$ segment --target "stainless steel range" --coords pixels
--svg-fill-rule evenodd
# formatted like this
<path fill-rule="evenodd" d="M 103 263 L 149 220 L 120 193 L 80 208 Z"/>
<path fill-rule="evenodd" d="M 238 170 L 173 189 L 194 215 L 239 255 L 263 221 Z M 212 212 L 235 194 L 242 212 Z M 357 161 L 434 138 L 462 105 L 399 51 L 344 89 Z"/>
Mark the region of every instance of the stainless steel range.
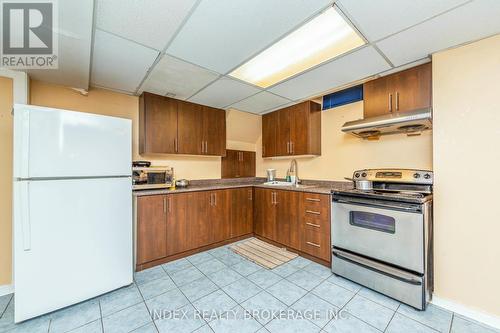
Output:
<path fill-rule="evenodd" d="M 332 272 L 380 292 L 423 311 L 432 294 L 433 287 L 432 264 L 432 194 L 433 172 L 424 170 L 398 169 L 367 169 L 353 172 L 353 181 L 370 181 L 372 190 L 352 189 L 333 191 L 332 218 Z"/>

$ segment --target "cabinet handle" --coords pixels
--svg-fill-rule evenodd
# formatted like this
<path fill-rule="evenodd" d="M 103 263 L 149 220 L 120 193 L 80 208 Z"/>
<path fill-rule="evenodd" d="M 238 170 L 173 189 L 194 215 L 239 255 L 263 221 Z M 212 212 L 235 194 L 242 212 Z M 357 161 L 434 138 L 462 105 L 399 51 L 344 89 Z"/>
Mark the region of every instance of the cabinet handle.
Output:
<path fill-rule="evenodd" d="M 306 213 L 318 215 L 322 214 L 321 213 L 317 211 L 307 210 L 306 209 Z"/>
<path fill-rule="evenodd" d="M 389 112 L 392 112 L 392 94 L 389 94 Z"/>
<path fill-rule="evenodd" d="M 318 224 L 314 224 L 309 222 L 305 222 L 307 223 L 305 224 L 313 227 L 320 228 L 320 225 Z"/>
<path fill-rule="evenodd" d="M 396 111 L 400 110 L 399 109 L 399 92 L 396 92 Z"/>
<path fill-rule="evenodd" d="M 320 248 L 321 246 L 318 244 L 310 242 L 306 242 L 306 244 L 316 247 Z"/>
<path fill-rule="evenodd" d="M 291 142 L 291 153 L 294 154 L 294 142 Z"/>
<path fill-rule="evenodd" d="M 315 198 L 305 198 L 306 201 L 319 202 L 321 201 L 321 199 Z"/>
<path fill-rule="evenodd" d="M 171 213 L 171 198 L 170 196 L 166 199 L 168 199 L 167 203 L 168 207 L 168 212 Z"/>
<path fill-rule="evenodd" d="M 201 148 L 203 154 L 204 152 L 204 141 L 201 141 Z"/>
<path fill-rule="evenodd" d="M 250 201 L 254 200 L 253 199 L 252 190 L 248 190 L 249 198 Z"/>
<path fill-rule="evenodd" d="M 212 194 L 214 195 L 214 206 L 217 206 L 217 194 L 216 193 Z"/>
<path fill-rule="evenodd" d="M 290 142 L 287 142 L 287 154 L 290 154 Z"/>
<path fill-rule="evenodd" d="M 167 197 L 163 197 L 163 211 L 165 215 L 167 212 Z"/>
<path fill-rule="evenodd" d="M 208 153 L 208 141 L 205 141 L 205 153 L 209 154 Z"/>

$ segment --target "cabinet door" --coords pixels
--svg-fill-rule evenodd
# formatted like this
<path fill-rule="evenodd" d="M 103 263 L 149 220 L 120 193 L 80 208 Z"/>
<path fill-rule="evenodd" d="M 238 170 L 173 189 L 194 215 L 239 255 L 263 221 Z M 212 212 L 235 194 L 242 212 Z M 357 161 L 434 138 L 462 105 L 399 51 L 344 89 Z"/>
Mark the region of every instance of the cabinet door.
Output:
<path fill-rule="evenodd" d="M 291 148 L 291 142 L 290 138 L 291 126 L 291 114 L 294 107 L 291 107 L 285 108 L 275 112 L 279 113 L 278 114 L 278 125 L 277 129 L 278 131 L 277 140 L 276 155 L 279 156 L 292 155 Z"/>
<path fill-rule="evenodd" d="M 427 63 L 393 75 L 394 87 L 393 97 L 394 99 L 394 112 L 405 112 L 423 108 L 427 108 L 431 106 L 431 81 L 431 64 Z"/>
<path fill-rule="evenodd" d="M 273 240 L 275 239 L 275 213 L 276 211 L 274 203 L 274 195 L 275 191 L 266 189 L 259 188 L 255 188 L 254 193 L 254 232 L 258 235 Z"/>
<path fill-rule="evenodd" d="M 223 110 L 205 106 L 203 106 L 203 135 L 204 147 L 203 154 L 207 155 L 222 156 L 226 156 L 226 136 L 225 111 Z"/>
<path fill-rule="evenodd" d="M 178 153 L 183 154 L 190 154 L 199 155 L 203 154 L 203 106 L 188 102 L 178 101 Z"/>
<path fill-rule="evenodd" d="M 298 210 L 299 199 L 300 193 L 291 191 L 277 191 L 276 198 L 276 241 L 284 245 L 298 249 L 300 246 L 299 227 Z"/>
<path fill-rule="evenodd" d="M 213 191 L 209 192 L 209 204 L 210 202 L 209 211 L 209 219 L 211 222 L 212 239 L 211 240 L 212 243 L 221 241 L 229 239 L 231 235 L 231 195 L 230 190 L 221 190 L 217 191 Z"/>
<path fill-rule="evenodd" d="M 241 160 L 239 164 L 239 173 L 241 177 L 255 177 L 256 175 L 256 153 L 254 152 L 246 151 L 242 151 L 240 155 L 241 156 Z"/>
<path fill-rule="evenodd" d="M 230 238 L 237 237 L 251 233 L 253 230 L 253 188 L 239 188 L 231 190 L 231 233 Z"/>
<path fill-rule="evenodd" d="M 140 99 L 140 130 L 140 153 L 176 153 L 177 127 L 177 100 L 144 92 Z"/>
<path fill-rule="evenodd" d="M 309 154 L 309 117 L 310 109 L 309 111 L 310 102 L 304 102 L 291 107 L 290 108 L 290 155 L 304 155 Z"/>
<path fill-rule="evenodd" d="M 386 76 L 364 83 L 363 88 L 364 116 L 365 118 L 383 115 L 393 112 L 393 99 L 394 101 L 392 82 L 392 76 Z"/>
<path fill-rule="evenodd" d="M 278 112 L 272 112 L 262 116 L 262 157 L 269 157 L 276 156 L 277 154 L 278 127 L 279 121 Z"/>
<path fill-rule="evenodd" d="M 212 243 L 212 238 L 213 232 L 212 221 L 209 216 L 210 212 L 210 192 L 193 192 L 188 194 L 187 217 L 186 221 L 187 225 L 188 243 L 189 249 L 195 249 Z"/>
<path fill-rule="evenodd" d="M 137 198 L 137 264 L 140 265 L 155 260 L 163 258 L 167 256 L 167 227 L 166 204 L 166 196 L 159 195 L 157 196 L 142 196 Z"/>
<path fill-rule="evenodd" d="M 168 256 L 180 253 L 190 249 L 187 225 L 188 218 L 187 213 L 188 213 L 189 199 L 188 193 L 178 193 L 178 194 L 167 195 L 167 208 L 168 212 L 167 225 L 167 254 Z"/>
<path fill-rule="evenodd" d="M 226 150 L 226 156 L 222 157 L 221 162 L 221 178 L 232 178 L 239 177 L 239 151 L 231 150 Z"/>

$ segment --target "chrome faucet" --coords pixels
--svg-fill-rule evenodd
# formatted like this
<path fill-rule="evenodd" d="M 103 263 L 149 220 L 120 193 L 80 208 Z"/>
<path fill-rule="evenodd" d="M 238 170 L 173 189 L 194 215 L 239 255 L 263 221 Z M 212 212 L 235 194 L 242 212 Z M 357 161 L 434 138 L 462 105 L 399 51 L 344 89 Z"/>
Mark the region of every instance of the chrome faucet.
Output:
<path fill-rule="evenodd" d="M 300 181 L 299 182 L 298 173 L 298 165 L 296 160 L 294 158 L 291 162 L 289 170 L 290 175 L 291 174 L 293 173 L 295 176 L 293 183 L 296 187 L 298 185 Z"/>

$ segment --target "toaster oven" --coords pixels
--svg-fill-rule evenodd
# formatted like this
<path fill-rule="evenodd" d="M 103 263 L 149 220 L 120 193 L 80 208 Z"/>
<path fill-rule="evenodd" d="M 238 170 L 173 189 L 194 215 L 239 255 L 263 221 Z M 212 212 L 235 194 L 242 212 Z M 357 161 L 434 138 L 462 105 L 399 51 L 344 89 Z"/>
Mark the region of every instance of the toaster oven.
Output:
<path fill-rule="evenodd" d="M 132 167 L 133 175 L 132 179 L 133 183 L 133 190 L 158 189 L 162 189 L 172 187 L 174 178 L 173 173 L 173 167 Z"/>

